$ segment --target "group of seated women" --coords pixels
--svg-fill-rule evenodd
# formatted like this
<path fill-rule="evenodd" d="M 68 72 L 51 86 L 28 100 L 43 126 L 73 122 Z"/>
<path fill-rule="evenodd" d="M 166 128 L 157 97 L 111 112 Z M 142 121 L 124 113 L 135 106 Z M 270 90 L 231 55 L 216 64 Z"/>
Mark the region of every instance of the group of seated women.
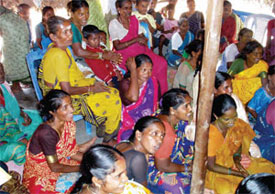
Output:
<path fill-rule="evenodd" d="M 132 14 L 132 2 L 128 0 L 116 0 L 118 16 L 110 22 L 109 32 L 115 51 L 110 51 L 102 47 L 100 39 L 106 40 L 106 33 L 100 31 L 96 26 L 86 25 L 89 15 L 89 6 L 87 1 L 72 1 L 68 3 L 71 19 L 69 20 L 54 15 L 53 9 L 48 8 L 43 11 L 43 21 L 41 25 L 41 37 L 39 47 L 44 47 L 43 37 L 50 38 L 50 43 L 39 67 L 38 78 L 44 96 L 38 105 L 39 116 L 36 111 L 21 110 L 16 100 L 5 81 L 4 69 L 0 65 L 0 115 L 1 119 L 0 142 L 0 160 L 6 162 L 13 159 L 17 164 L 24 164 L 23 185 L 32 193 L 80 193 L 147 194 L 151 193 L 162 194 L 171 193 L 175 194 L 190 193 L 195 145 L 194 138 L 195 130 L 189 126 L 196 121 L 193 112 L 196 108 L 198 91 L 195 85 L 199 79 L 202 62 L 203 41 L 188 35 L 188 20 L 183 18 L 179 22 L 178 36 L 188 38 L 183 40 L 184 48 L 179 48 L 173 53 L 179 62 L 173 88 L 168 90 L 167 81 L 167 61 L 148 48 L 146 39 L 139 28 L 139 20 Z M 239 32 L 239 42 L 228 46 L 224 52 L 224 65 L 215 75 L 214 100 L 209 135 L 205 187 L 216 193 L 234 193 L 242 180 L 249 175 L 259 173 L 275 173 L 274 145 L 275 66 L 270 66 L 262 60 L 263 47 L 256 41 L 251 40 L 252 30 L 244 29 Z M 95 137 L 84 144 L 76 144 L 76 125 L 73 119 L 73 114 L 82 114 L 85 120 L 95 125 L 97 129 L 96 135 L 103 138 L 103 144 L 95 145 Z M 105 74 L 109 71 L 114 77 L 102 81 L 90 76 L 80 69 L 86 61 L 91 67 L 101 64 Z M 100 73 L 100 67 L 93 68 L 95 74 Z M 86 47 L 81 46 L 85 41 Z M 43 32 L 46 26 L 47 33 Z"/>

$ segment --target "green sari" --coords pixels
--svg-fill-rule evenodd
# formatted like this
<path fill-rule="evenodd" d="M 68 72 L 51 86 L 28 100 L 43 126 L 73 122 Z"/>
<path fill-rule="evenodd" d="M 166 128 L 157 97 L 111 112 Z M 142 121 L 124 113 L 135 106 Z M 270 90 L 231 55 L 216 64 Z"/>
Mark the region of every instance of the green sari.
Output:
<path fill-rule="evenodd" d="M 13 159 L 16 164 L 20 165 L 25 162 L 25 155 L 26 145 L 19 140 L 25 139 L 29 140 L 36 129 L 42 121 L 42 120 L 37 111 L 33 110 L 24 110 L 32 120 L 31 124 L 27 126 L 23 126 L 24 118 L 20 114 L 21 110 L 15 97 L 9 92 L 4 84 L 0 84 L 1 89 L 5 100 L 5 106 L 0 105 L 0 142 L 4 142 L 6 143 L 0 146 L 0 161 L 8 162 Z"/>

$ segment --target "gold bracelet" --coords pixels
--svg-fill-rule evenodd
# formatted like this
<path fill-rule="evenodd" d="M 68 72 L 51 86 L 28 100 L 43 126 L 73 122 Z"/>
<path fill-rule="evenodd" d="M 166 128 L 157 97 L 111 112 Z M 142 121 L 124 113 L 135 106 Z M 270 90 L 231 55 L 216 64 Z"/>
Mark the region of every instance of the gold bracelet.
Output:
<path fill-rule="evenodd" d="M 53 164 L 51 163 L 56 163 L 58 160 L 57 156 L 55 155 L 47 155 L 46 158 L 47 162 Z"/>

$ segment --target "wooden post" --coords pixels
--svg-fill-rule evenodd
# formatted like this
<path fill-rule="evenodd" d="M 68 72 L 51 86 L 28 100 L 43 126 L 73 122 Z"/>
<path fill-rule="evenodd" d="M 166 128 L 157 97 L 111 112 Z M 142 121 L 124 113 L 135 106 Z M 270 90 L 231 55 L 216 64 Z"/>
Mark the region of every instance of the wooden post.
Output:
<path fill-rule="evenodd" d="M 223 0 L 208 0 L 208 4 L 206 21 L 205 36 L 205 40 L 203 58 L 203 63 L 201 73 L 198 107 L 197 112 L 198 112 L 196 126 L 195 150 L 195 154 L 193 166 L 191 188 L 191 194 L 203 193 L 204 188 L 204 184 L 206 169 L 207 152 L 208 138 L 208 131 L 210 122 L 212 106 L 213 98 L 214 84 L 216 68 L 217 63 L 219 54 L 219 43 L 220 39 L 221 25 L 223 10 Z"/>

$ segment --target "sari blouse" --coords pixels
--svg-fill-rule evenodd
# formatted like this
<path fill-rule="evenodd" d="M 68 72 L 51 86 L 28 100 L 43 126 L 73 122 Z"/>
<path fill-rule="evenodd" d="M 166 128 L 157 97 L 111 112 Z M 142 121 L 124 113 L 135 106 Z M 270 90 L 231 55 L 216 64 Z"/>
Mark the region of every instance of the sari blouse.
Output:
<path fill-rule="evenodd" d="M 30 193 L 56 193 L 55 190 L 56 182 L 58 178 L 61 173 L 52 172 L 48 165 L 46 158 L 43 152 L 41 152 L 35 155 L 31 153 L 29 149 L 31 140 L 27 146 L 28 148 L 26 154 L 26 160 L 24 173 L 23 184 L 29 189 Z M 56 146 L 56 152 L 58 159 L 59 163 L 66 165 L 79 165 L 79 162 L 72 160 L 68 158 L 76 154 L 79 149 L 76 143 L 75 135 L 76 131 L 76 127 L 75 122 L 71 121 L 64 124 L 64 129 Z"/>

